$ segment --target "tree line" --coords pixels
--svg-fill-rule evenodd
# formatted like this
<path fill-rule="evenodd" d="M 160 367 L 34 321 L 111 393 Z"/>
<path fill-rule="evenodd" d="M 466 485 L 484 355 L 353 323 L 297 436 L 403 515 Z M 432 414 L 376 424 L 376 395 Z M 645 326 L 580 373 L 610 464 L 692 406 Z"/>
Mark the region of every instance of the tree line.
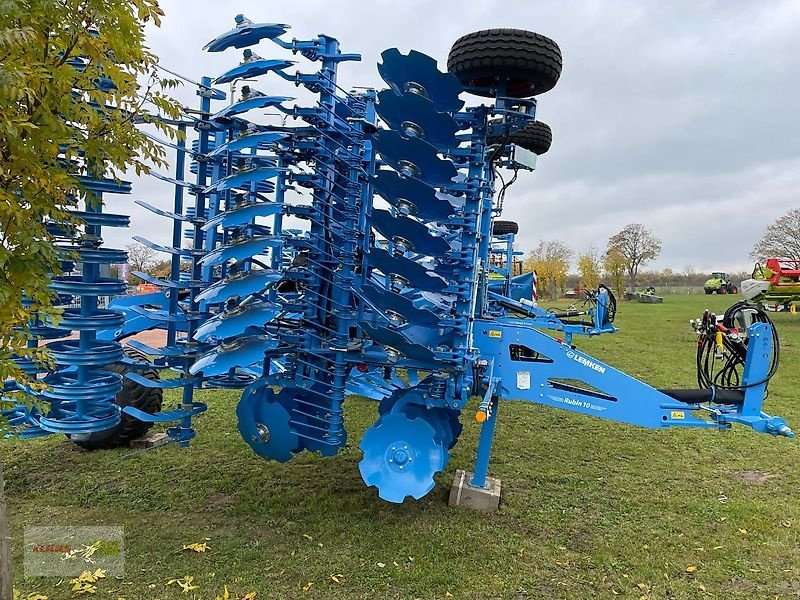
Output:
<path fill-rule="evenodd" d="M 538 277 L 538 290 L 540 295 L 556 298 L 564 294 L 567 289 L 583 288 L 596 289 L 602 280 L 620 296 L 627 289 L 634 292 L 638 284 L 689 288 L 701 286 L 710 277 L 710 273 L 699 273 L 690 265 L 680 270 L 646 271 L 642 269 L 658 257 L 662 247 L 661 240 L 642 224 L 634 223 L 626 226 L 610 237 L 604 250 L 591 246 L 577 254 L 565 244 L 555 240 L 541 241 L 535 249 L 529 252 L 523 263 L 523 271 L 535 270 Z M 768 226 L 762 236 L 753 247 L 750 253 L 751 258 L 762 262 L 770 257 L 790 258 L 800 260 L 800 209 L 792 209 Z M 737 281 L 750 277 L 750 273 L 729 273 L 732 280 Z M 570 270 L 574 257 L 577 273 Z"/>

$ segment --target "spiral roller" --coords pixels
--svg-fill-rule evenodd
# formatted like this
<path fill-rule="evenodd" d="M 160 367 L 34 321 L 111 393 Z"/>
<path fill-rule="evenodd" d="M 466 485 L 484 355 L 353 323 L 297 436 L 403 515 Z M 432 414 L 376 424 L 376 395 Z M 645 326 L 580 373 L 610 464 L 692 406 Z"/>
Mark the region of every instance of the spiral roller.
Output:
<path fill-rule="evenodd" d="M 87 194 L 83 201 L 84 211 L 72 211 L 73 216 L 80 218 L 84 224 L 83 233 L 77 237 L 63 240 L 59 246 L 75 260 L 76 269 L 71 273 L 53 277 L 51 287 L 56 293 L 73 299 L 73 305 L 64 308 L 58 327 L 59 332 L 75 332 L 78 336 L 46 343 L 59 370 L 45 376 L 42 381 L 49 387 L 40 395 L 48 407 L 36 419 L 38 426 L 46 432 L 77 435 L 106 430 L 118 424 L 121 416 L 114 397 L 122 388 L 121 376 L 102 369 L 122 359 L 123 351 L 119 342 L 98 339 L 97 332 L 107 329 L 116 329 L 124 325 L 124 315 L 120 311 L 100 307 L 98 299 L 123 294 L 126 290 L 125 282 L 102 274 L 110 272 L 110 265 L 127 261 L 127 252 L 102 247 L 102 227 L 128 227 L 128 216 L 102 212 L 103 193 L 130 194 L 130 183 L 100 178 L 83 177 L 81 182 Z M 37 334 L 46 339 L 55 332 L 45 332 L 37 328 Z"/>

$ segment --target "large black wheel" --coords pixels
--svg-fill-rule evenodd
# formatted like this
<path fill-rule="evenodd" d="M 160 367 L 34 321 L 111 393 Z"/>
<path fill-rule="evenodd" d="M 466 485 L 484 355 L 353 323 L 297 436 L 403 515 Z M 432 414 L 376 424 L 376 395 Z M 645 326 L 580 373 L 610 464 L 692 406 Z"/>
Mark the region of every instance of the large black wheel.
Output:
<path fill-rule="evenodd" d="M 515 222 L 511 221 L 499 220 L 495 220 L 492 224 L 492 235 L 518 234 L 519 230 L 519 225 Z"/>
<path fill-rule="evenodd" d="M 524 127 L 512 132 L 508 136 L 502 135 L 487 135 L 487 145 L 500 144 L 514 144 L 530 151 L 538 155 L 545 154 L 550 148 L 552 141 L 552 130 L 547 124 L 537 121 L 528 122 Z"/>
<path fill-rule="evenodd" d="M 483 96 L 494 96 L 498 82 L 506 82 L 505 95 L 512 97 L 525 98 L 546 92 L 556 85 L 562 71 L 562 57 L 560 49 L 556 42 L 540 34 L 520 29 L 488 29 L 467 34 L 456 40 L 449 53 L 447 67 L 460 81 L 463 85 L 474 88 L 471 92 Z"/>
<path fill-rule="evenodd" d="M 142 436 L 150 429 L 151 425 L 122 413 L 120 423 L 116 426 L 106 430 L 83 435 L 73 435 L 69 436 L 74 443 L 88 450 L 104 449 L 127 446 L 130 441 Z M 123 377 L 131 369 L 120 363 L 115 363 L 104 368 L 123 376 L 122 389 L 115 398 L 115 402 L 119 407 L 131 406 L 152 414 L 160 411 L 163 399 L 163 390 L 159 388 L 148 388 Z M 131 347 L 124 347 L 125 356 L 139 362 L 148 362 L 147 356 L 141 352 Z M 148 379 L 153 380 L 161 379 L 156 368 L 137 372 Z"/>

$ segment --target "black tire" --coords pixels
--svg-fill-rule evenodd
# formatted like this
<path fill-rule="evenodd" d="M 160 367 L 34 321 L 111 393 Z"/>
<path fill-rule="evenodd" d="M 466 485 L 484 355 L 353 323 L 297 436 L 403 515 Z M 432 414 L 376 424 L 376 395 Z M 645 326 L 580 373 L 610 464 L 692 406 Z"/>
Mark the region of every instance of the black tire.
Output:
<path fill-rule="evenodd" d="M 738 292 L 738 287 L 734 285 L 733 284 L 730 288 L 729 293 L 732 294 L 737 294 Z"/>
<path fill-rule="evenodd" d="M 106 449 L 127 446 L 131 440 L 141 437 L 151 428 L 152 424 L 141 421 L 122 413 L 120 423 L 116 426 L 106 430 L 79 436 L 68 436 L 77 445 L 88 450 Z M 130 369 L 119 362 L 105 367 L 105 369 L 123 376 L 122 389 L 115 398 L 115 402 L 119 407 L 131 406 L 152 414 L 161 410 L 163 399 L 163 390 L 159 388 L 148 388 L 123 377 Z M 147 355 L 133 348 L 125 346 L 123 351 L 127 357 L 139 362 L 148 362 Z M 156 368 L 142 371 L 138 371 L 141 375 L 151 380 L 161 379 Z"/>
<path fill-rule="evenodd" d="M 523 127 L 510 133 L 507 137 L 503 135 L 487 135 L 487 145 L 506 143 L 504 144 L 514 144 L 526 149 L 538 155 L 544 154 L 550 149 L 552 141 L 552 130 L 547 124 L 539 121 L 533 121 L 528 123 Z"/>
<path fill-rule="evenodd" d="M 707 295 L 711 295 L 713 292 L 713 290 L 709 289 L 704 289 L 705 294 Z"/>
<path fill-rule="evenodd" d="M 465 86 L 479 88 L 470 91 L 476 95 L 492 97 L 498 80 L 507 80 L 506 96 L 524 98 L 547 92 L 556 85 L 562 71 L 562 57 L 560 49 L 556 42 L 540 34 L 520 29 L 488 29 L 467 34 L 456 40 L 449 53 L 447 67 Z"/>
<path fill-rule="evenodd" d="M 519 230 L 519 225 L 515 222 L 511 221 L 499 220 L 494 220 L 492 226 L 492 235 L 518 234 Z"/>

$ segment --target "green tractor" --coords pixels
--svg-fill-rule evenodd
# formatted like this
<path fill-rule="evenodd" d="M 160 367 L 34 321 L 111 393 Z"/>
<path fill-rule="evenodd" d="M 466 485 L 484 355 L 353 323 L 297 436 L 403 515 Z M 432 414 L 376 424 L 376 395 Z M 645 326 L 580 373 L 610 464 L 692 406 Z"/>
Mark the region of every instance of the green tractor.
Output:
<path fill-rule="evenodd" d="M 738 293 L 738 288 L 729 279 L 727 274 L 722 272 L 713 272 L 710 279 L 707 280 L 704 284 L 704 290 L 707 295 L 715 293 L 720 294 L 734 294 Z"/>

